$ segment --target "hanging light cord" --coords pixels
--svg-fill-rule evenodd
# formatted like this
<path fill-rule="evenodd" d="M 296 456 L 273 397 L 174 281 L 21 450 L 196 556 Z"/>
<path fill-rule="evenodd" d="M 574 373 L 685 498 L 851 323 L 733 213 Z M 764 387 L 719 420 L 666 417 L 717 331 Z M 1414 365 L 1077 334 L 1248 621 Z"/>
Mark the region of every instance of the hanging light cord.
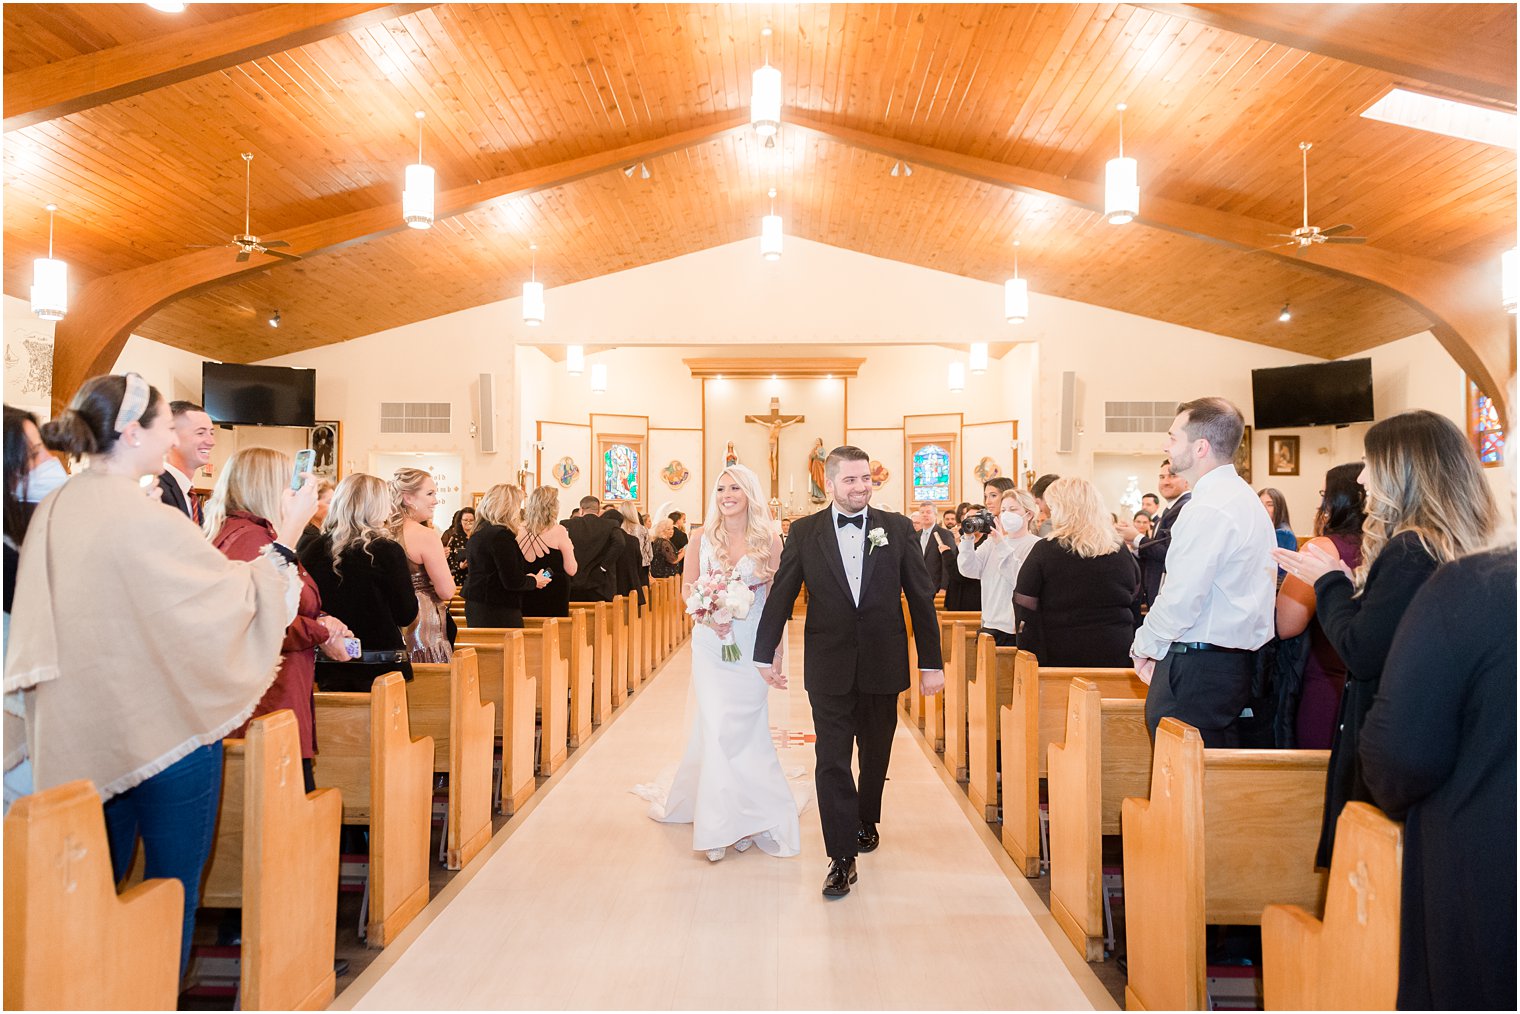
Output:
<path fill-rule="evenodd" d="M 1014 279 L 1018 280 L 1019 276 L 1018 271 L 1018 248 L 1020 245 L 1020 241 L 1016 240 L 1013 243 L 1015 259 L 1015 264 Z"/>
<path fill-rule="evenodd" d="M 46 207 L 49 212 L 49 249 L 48 258 L 53 260 L 54 232 L 54 214 L 56 210 L 56 205 L 50 204 Z"/>
<path fill-rule="evenodd" d="M 426 114 L 420 110 L 416 112 L 416 117 L 418 121 L 418 165 L 423 164 L 423 126 L 422 121 Z"/>
<path fill-rule="evenodd" d="M 1124 158 L 1123 147 L 1123 113 L 1127 107 L 1125 103 L 1121 103 L 1116 106 L 1119 113 L 1119 158 Z"/>

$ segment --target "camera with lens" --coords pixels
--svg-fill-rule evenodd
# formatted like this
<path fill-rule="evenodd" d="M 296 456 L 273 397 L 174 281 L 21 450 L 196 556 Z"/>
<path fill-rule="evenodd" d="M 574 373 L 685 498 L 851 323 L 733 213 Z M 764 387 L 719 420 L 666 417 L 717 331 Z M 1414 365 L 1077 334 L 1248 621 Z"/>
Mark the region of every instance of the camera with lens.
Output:
<path fill-rule="evenodd" d="M 991 532 L 994 526 L 994 517 L 989 511 L 983 509 L 972 512 L 968 512 L 961 521 L 960 530 L 962 535 L 985 535 Z"/>

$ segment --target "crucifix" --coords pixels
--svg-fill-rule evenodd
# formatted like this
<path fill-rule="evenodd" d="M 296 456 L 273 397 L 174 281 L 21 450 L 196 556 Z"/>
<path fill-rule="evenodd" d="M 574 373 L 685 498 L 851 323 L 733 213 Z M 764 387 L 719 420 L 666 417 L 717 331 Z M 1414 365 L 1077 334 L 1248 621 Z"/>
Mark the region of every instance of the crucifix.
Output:
<path fill-rule="evenodd" d="M 782 428 L 806 421 L 803 415 L 781 415 L 779 411 L 779 397 L 771 397 L 769 415 L 747 415 L 743 421 L 768 427 L 770 467 L 770 499 L 779 501 L 779 435 Z"/>

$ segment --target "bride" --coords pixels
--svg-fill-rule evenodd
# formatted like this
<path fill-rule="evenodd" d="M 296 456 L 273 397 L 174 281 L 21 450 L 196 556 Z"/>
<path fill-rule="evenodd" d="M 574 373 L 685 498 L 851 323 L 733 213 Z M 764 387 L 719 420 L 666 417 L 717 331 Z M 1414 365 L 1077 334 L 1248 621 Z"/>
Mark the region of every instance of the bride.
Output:
<path fill-rule="evenodd" d="M 650 817 L 664 822 L 693 824 L 693 850 L 705 852 L 709 861 L 720 861 L 731 844 L 740 853 L 753 845 L 776 857 L 793 856 L 801 850 L 798 809 L 770 736 L 767 686 L 752 662 L 755 633 L 782 550 L 781 538 L 774 534 L 755 472 L 738 464 L 727 466 L 712 491 L 704 524 L 687 552 L 682 589 L 687 596 L 703 572 L 734 570 L 756 593 L 745 619 L 735 619 L 728 630 L 698 625 L 693 634 L 692 682 L 696 705 L 685 751 L 666 797 L 644 785 L 635 791 L 651 800 Z M 722 645 L 730 634 L 743 656 L 736 661 L 722 661 Z M 776 688 L 785 688 L 785 677 L 777 677 Z"/>

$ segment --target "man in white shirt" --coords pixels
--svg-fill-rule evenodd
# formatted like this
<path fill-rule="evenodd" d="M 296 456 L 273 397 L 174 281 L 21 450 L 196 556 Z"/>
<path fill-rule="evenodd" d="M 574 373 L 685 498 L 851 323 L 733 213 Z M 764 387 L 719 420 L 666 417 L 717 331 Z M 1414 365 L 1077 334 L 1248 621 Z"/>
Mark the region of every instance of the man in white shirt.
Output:
<path fill-rule="evenodd" d="M 1236 473 L 1232 462 L 1245 428 L 1240 412 L 1224 398 L 1205 398 L 1182 404 L 1168 434 L 1166 449 L 1173 470 L 1193 487 L 1189 505 L 1172 527 L 1164 582 L 1134 640 L 1131 651 L 1139 677 L 1149 685 L 1145 716 L 1152 739 L 1161 718 L 1172 715 L 1200 729 L 1206 747 L 1237 746 L 1236 720 L 1248 702 L 1257 667 L 1257 652 L 1272 637 L 1275 597 L 1274 532 L 1255 492 Z"/>
<path fill-rule="evenodd" d="M 170 403 L 175 439 L 165 458 L 166 469 L 159 476 L 160 496 L 163 502 L 181 511 L 199 525 L 202 515 L 200 501 L 191 495 L 194 476 L 208 463 L 215 444 L 215 431 L 211 418 L 200 405 L 187 401 L 177 400 Z"/>

